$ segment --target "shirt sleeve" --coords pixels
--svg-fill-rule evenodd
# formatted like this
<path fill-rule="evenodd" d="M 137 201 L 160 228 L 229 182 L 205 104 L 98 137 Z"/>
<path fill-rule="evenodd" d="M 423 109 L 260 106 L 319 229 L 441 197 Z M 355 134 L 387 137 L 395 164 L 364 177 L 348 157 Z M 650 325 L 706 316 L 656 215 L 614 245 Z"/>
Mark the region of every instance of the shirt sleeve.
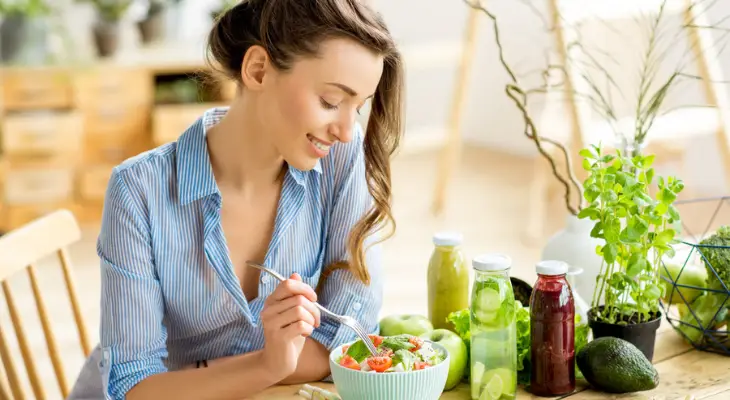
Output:
<path fill-rule="evenodd" d="M 127 171 L 115 169 L 111 176 L 107 190 L 100 234 L 96 245 L 101 265 L 101 305 L 100 342 L 102 357 L 99 366 L 106 399 L 124 399 L 131 388 L 151 375 L 166 372 L 162 359 L 167 357 L 166 344 L 166 331 L 162 323 L 164 306 L 161 286 L 154 269 L 147 209 L 140 195 L 132 192 L 124 179 Z"/>
<path fill-rule="evenodd" d="M 361 128 L 357 124 L 353 140 L 340 149 L 344 154 L 335 154 L 335 192 L 334 203 L 330 217 L 330 227 L 327 236 L 327 244 L 323 265 L 326 266 L 334 262 L 349 260 L 347 244 L 351 229 L 370 208 L 372 204 L 372 198 L 368 190 L 365 172 L 365 164 L 363 148 L 363 136 Z M 338 269 L 326 277 L 318 295 L 318 301 L 332 312 L 353 317 L 370 333 L 377 333 L 379 329 L 378 319 L 382 303 L 383 282 L 382 277 L 382 244 L 371 244 L 377 237 L 377 232 L 367 238 L 364 245 L 366 250 L 365 259 L 371 278 L 369 286 L 363 283 L 347 269 Z M 312 333 L 312 338 L 322 344 L 330 351 L 340 345 L 356 339 L 353 330 L 323 316 L 320 326 Z"/>

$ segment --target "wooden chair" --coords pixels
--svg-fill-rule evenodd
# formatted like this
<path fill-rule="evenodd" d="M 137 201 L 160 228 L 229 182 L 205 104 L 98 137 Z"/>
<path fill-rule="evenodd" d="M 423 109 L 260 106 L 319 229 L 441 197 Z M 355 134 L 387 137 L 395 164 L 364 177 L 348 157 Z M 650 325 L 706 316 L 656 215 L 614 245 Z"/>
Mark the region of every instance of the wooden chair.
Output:
<path fill-rule="evenodd" d="M 60 210 L 49 214 L 8 233 L 0 237 L 0 281 L 25 368 L 35 399 L 41 400 L 47 398 L 38 374 L 38 369 L 31 353 L 27 337 L 8 280 L 20 273 L 26 273 L 29 280 L 52 365 L 60 391 L 64 398 L 68 396 L 69 389 L 56 340 L 49 322 L 48 312 L 41 294 L 34 265 L 40 260 L 55 253 L 60 263 L 66 288 L 68 292 L 82 350 L 87 357 L 90 352 L 89 341 L 77 298 L 67 247 L 80 239 L 81 235 L 79 227 L 73 214 L 66 210 Z M 0 399 L 22 400 L 28 398 L 23 391 L 16 366 L 11 358 L 10 349 L 6 338 L 7 330 L 0 326 L 0 356 L 10 388 L 7 387 L 4 379 L 0 379 Z M 51 299 L 55 302 L 61 299 Z"/>
<path fill-rule="evenodd" d="M 723 86 L 725 81 L 718 58 L 718 50 L 709 29 L 698 29 L 697 26 L 710 26 L 703 8 L 698 0 L 667 0 L 665 14 L 682 16 L 684 21 L 689 27 L 685 28 L 694 57 L 694 63 L 702 80 L 702 89 L 708 107 L 690 107 L 676 110 L 658 117 L 647 135 L 646 152 L 655 153 L 660 161 L 677 160 L 682 168 L 686 149 L 694 139 L 704 135 L 714 135 L 725 173 L 730 185 L 730 113 L 730 101 Z M 548 92 L 546 107 L 540 126 L 540 132 L 569 146 L 574 169 L 581 181 L 585 176 L 577 153 L 581 148 L 601 141 L 608 148 L 613 144 L 613 132 L 609 125 L 597 115 L 585 101 L 576 100 L 572 93 L 590 93 L 583 72 L 569 68 L 565 87 L 554 93 Z M 548 0 L 555 27 L 555 45 L 559 58 L 558 63 L 570 66 L 569 60 L 583 56 L 579 47 L 568 49 L 568 44 L 578 39 L 573 24 L 584 23 L 599 14 L 602 21 L 632 18 L 637 15 L 657 12 L 663 0 L 603 0 L 590 2 L 590 7 L 583 0 Z M 526 231 L 528 240 L 540 240 L 544 233 L 544 223 L 547 216 L 547 203 L 556 191 L 561 190 L 546 161 L 541 156 L 535 160 L 533 179 L 530 190 L 529 221 Z M 630 130 L 634 125 L 633 118 L 625 118 L 617 122 Z"/>

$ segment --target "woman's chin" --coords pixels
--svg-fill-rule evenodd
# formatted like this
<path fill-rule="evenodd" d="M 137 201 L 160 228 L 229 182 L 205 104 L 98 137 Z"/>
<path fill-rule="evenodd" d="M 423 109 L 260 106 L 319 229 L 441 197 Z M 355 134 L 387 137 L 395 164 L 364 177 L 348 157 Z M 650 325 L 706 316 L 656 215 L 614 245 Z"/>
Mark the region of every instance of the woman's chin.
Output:
<path fill-rule="evenodd" d="M 320 158 L 316 157 L 312 157 L 310 154 L 306 156 L 298 157 L 287 160 L 287 164 L 299 170 L 304 171 L 309 171 L 315 168 L 320 159 Z"/>

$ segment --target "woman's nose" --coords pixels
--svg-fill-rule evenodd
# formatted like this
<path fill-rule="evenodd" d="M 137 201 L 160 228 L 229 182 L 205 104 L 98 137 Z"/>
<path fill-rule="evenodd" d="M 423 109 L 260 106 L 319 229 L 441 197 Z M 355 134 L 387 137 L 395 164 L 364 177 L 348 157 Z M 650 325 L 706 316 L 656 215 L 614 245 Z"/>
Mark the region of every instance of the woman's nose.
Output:
<path fill-rule="evenodd" d="M 355 112 L 351 113 L 343 113 L 343 117 L 338 121 L 330 125 L 330 134 L 337 138 L 337 140 L 341 142 L 346 143 L 352 140 L 353 127 L 355 123 L 357 114 Z"/>

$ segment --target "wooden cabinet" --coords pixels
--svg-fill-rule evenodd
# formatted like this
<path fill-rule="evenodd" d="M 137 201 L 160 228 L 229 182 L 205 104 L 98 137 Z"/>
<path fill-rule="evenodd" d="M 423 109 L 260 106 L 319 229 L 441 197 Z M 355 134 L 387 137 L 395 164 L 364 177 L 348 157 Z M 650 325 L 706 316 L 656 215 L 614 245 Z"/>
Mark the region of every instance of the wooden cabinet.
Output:
<path fill-rule="evenodd" d="M 80 172 L 79 177 L 79 189 L 78 193 L 80 198 L 92 202 L 105 200 L 104 199 L 109 179 L 114 165 L 97 165 Z"/>
<path fill-rule="evenodd" d="M 52 166 L 42 167 L 32 167 L 27 166 L 10 169 L 6 174 L 4 192 L 5 202 L 8 206 L 73 201 L 73 194 L 74 168 L 61 168 Z"/>
<path fill-rule="evenodd" d="M 99 222 L 105 195 L 112 168 L 127 159 L 156 146 L 175 140 L 208 109 L 225 103 L 155 104 L 155 90 L 163 81 L 169 89 L 170 76 L 182 79 L 201 73 L 203 65 L 182 64 L 180 68 L 157 68 L 146 63 L 118 64 L 106 62 L 69 68 L 48 67 L 40 68 L 0 68 L 0 232 L 13 229 L 47 213 L 62 208 L 71 209 L 82 222 Z M 206 92 L 205 101 L 229 101 L 236 95 L 236 83 L 223 83 Z"/>
<path fill-rule="evenodd" d="M 175 140 L 191 126 L 197 119 L 201 117 L 206 110 L 216 106 L 216 104 L 192 104 L 190 105 L 168 105 L 156 107 L 153 113 L 153 144 L 159 145 Z"/>
<path fill-rule="evenodd" d="M 74 102 L 71 73 L 67 69 L 53 68 L 8 68 L 0 71 L 0 76 L 2 96 L 2 108 L 7 111 L 12 111 L 42 109 L 64 109 L 72 107 Z"/>
<path fill-rule="evenodd" d="M 80 152 L 83 138 L 83 124 L 80 114 L 74 111 L 65 111 L 46 110 L 42 111 L 29 111 L 5 116 L 2 121 L 2 148 L 5 155 L 19 156 L 64 154 Z"/>

